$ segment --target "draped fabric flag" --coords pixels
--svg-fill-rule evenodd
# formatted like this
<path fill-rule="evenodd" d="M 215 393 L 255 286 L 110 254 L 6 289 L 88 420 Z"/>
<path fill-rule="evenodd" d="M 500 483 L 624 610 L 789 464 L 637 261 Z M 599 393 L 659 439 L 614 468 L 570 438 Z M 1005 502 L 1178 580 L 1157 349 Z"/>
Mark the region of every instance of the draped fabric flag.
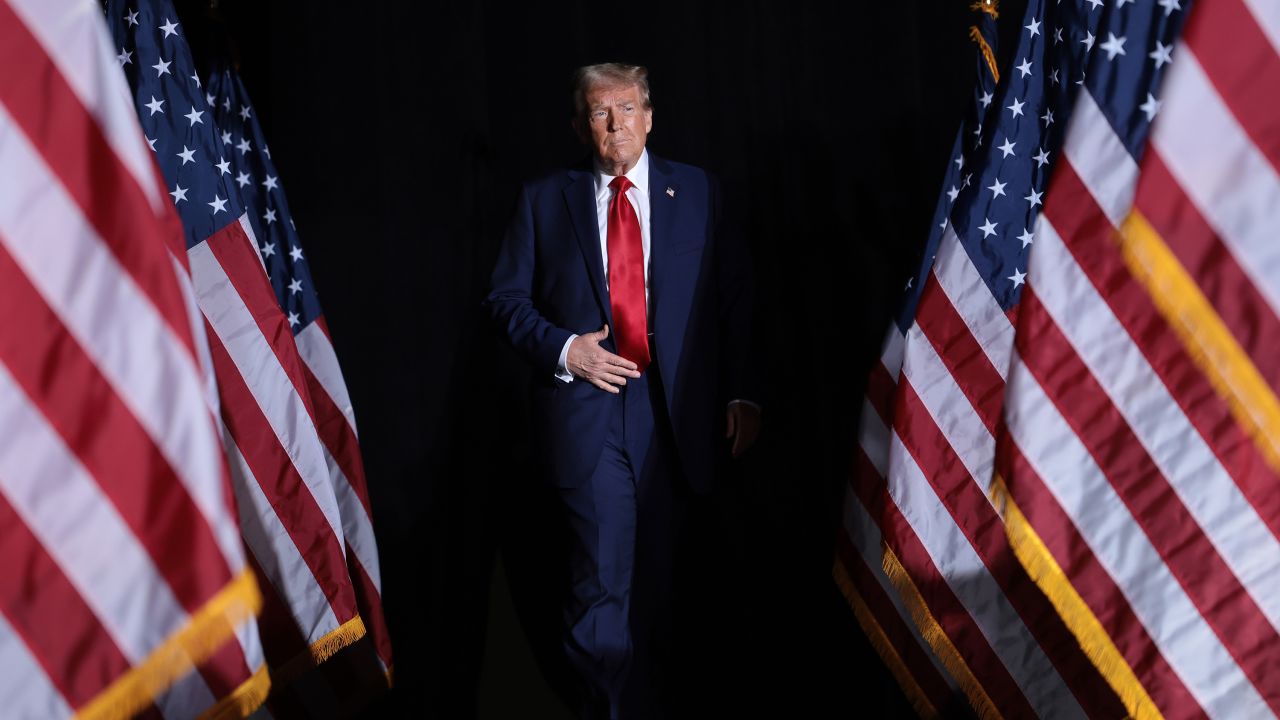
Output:
<path fill-rule="evenodd" d="M 1270 718 L 1280 712 L 1280 303 L 1280 3 L 1275 0 L 1164 0 L 1116 6 L 1099 37 L 1038 224 L 1014 342 L 997 463 L 997 495 L 1014 548 L 1117 691 L 1133 718 Z"/>
<path fill-rule="evenodd" d="M 0 716 L 18 718 L 125 717 L 140 713 L 176 718 L 245 716 L 261 705 L 269 686 L 253 617 L 262 600 L 243 552 L 215 417 L 216 397 L 207 381 L 207 351 L 182 253 L 181 230 L 142 135 L 96 4 L 88 0 L 2 0 L 0 4 L 0 234 L 0 560 Z"/>
<path fill-rule="evenodd" d="M 306 388 L 313 403 L 318 434 L 323 443 L 326 462 L 336 495 L 346 542 L 347 560 L 359 610 L 373 640 L 382 670 L 390 677 L 392 666 L 391 645 L 382 609 L 379 558 L 353 409 L 324 317 L 302 244 L 288 206 L 284 189 L 253 105 L 237 73 L 227 67 L 215 67 L 208 81 L 205 99 L 212 108 L 222 149 L 228 158 L 276 298 L 284 312 L 301 356 Z"/>
<path fill-rule="evenodd" d="M 908 284 L 907 297 L 869 380 L 861 419 L 856 462 L 844 508 L 844 527 L 838 541 L 835 575 L 869 637 L 921 716 L 945 714 L 961 693 L 980 717 L 1122 717 L 1127 709 L 1061 617 L 1057 607 L 1015 557 L 992 494 L 997 445 L 1020 305 L 1037 226 L 1074 97 L 1087 85 L 1106 81 L 1085 64 L 1123 53 L 1126 34 L 1131 56 L 1144 57 L 1157 38 L 1169 43 L 1178 20 L 1156 22 L 1150 7 L 1138 14 L 1132 2 L 1030 0 L 1021 19 L 1016 47 L 996 86 L 990 39 L 982 44 L 976 113 L 960 130 L 923 265 Z M 993 2 L 974 5 L 991 16 L 999 11 Z M 973 33 L 976 39 L 989 38 L 990 26 Z M 1152 82 L 1162 69 L 1149 62 Z M 1105 85 L 1108 93 L 1133 92 Z"/>
<path fill-rule="evenodd" d="M 291 678 L 362 637 L 366 632 L 347 562 L 348 538 L 342 512 L 344 503 L 330 476 L 330 457 L 318 431 L 326 416 L 310 392 L 309 371 L 269 279 L 232 170 L 232 153 L 248 152 L 224 144 L 192 60 L 182 25 L 169 0 L 109 0 L 107 18 L 143 129 L 163 172 L 167 191 L 182 220 L 195 297 L 203 316 L 219 390 L 225 442 L 243 537 L 265 594 L 264 637 L 294 636 L 288 644 L 302 651 L 290 658 L 272 658 L 272 673 L 277 682 Z"/>

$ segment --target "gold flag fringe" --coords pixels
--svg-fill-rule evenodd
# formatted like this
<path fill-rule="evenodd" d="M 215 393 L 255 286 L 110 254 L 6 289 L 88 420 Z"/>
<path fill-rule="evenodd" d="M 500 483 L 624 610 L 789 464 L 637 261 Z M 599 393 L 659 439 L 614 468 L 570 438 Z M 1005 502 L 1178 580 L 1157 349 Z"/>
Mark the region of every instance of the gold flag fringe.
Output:
<path fill-rule="evenodd" d="M 310 645 L 311 654 L 317 664 L 323 662 L 339 651 L 365 636 L 366 628 L 361 617 L 358 614 L 318 640 Z"/>
<path fill-rule="evenodd" d="M 929 720 L 939 717 L 939 713 L 933 706 L 874 617 L 855 587 L 852 579 L 841 562 L 837 559 L 832 567 L 833 578 L 851 607 L 859 624 L 869 641 L 898 683 L 911 706 L 922 719 Z"/>
<path fill-rule="evenodd" d="M 1269 467 L 1280 473 L 1280 401 L 1191 276 L 1142 214 L 1135 209 L 1126 217 L 1116 238 L 1123 257 L 1131 273 L 1147 291 L 1156 307 L 1182 343 L 1188 355 L 1228 405 L 1231 415 L 1252 440 Z"/>
<path fill-rule="evenodd" d="M 1002 716 L 982 685 L 976 678 L 959 652 L 952 643 L 949 637 L 933 615 L 908 572 L 887 544 L 883 546 L 883 568 L 890 581 L 898 591 L 901 598 L 916 624 L 923 638 L 934 651 L 939 660 L 960 686 L 980 720 L 1001 720 Z"/>
<path fill-rule="evenodd" d="M 276 668 L 273 673 L 276 683 L 282 685 L 292 681 L 330 658 L 338 652 L 359 640 L 367 633 L 361 616 L 357 614 L 352 618 L 311 644 L 307 650 L 298 654 Z"/>
<path fill-rule="evenodd" d="M 977 12 L 982 12 L 991 16 L 993 20 L 998 20 L 999 16 L 999 0 L 977 0 L 970 5 L 970 9 Z"/>
<path fill-rule="evenodd" d="M 1014 502 L 1002 477 L 995 475 L 990 492 L 997 509 L 1004 518 L 1006 533 L 1015 554 L 1032 579 L 1043 591 L 1076 638 L 1086 655 L 1117 694 L 1132 718 L 1139 720 L 1157 720 L 1163 716 L 1093 612 L 1079 595 L 1046 546 Z"/>
<path fill-rule="evenodd" d="M 200 720 L 241 720 L 247 717 L 260 707 L 266 701 L 272 686 L 271 679 L 265 664 L 234 691 L 200 716 Z"/>
<path fill-rule="evenodd" d="M 79 710 L 76 717 L 86 720 L 111 720 L 130 717 L 141 711 L 160 693 L 167 689 L 229 641 L 234 641 L 234 628 L 257 616 L 263 601 L 251 572 L 246 569 L 231 581 L 192 616 L 186 625 L 173 633 L 142 661 L 118 678 Z"/>
<path fill-rule="evenodd" d="M 992 74 L 993 79 L 995 83 L 999 83 L 1000 77 L 995 56 L 993 51 L 980 31 L 976 26 L 971 26 L 969 34 L 970 38 L 976 42 L 979 46 L 986 64 Z"/>

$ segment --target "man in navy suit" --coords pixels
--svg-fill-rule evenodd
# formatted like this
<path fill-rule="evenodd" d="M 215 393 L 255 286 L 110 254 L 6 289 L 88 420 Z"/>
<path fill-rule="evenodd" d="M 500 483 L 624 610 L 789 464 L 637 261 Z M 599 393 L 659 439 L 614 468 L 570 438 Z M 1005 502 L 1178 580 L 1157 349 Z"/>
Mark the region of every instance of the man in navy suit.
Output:
<path fill-rule="evenodd" d="M 494 270 L 487 307 L 504 338 L 533 368 L 533 426 L 539 471 L 556 486 L 571 531 L 570 586 L 564 609 L 564 648 L 584 687 L 584 717 L 645 718 L 665 716 L 663 679 L 659 671 L 669 629 L 674 534 L 682 515 L 681 495 L 710 492 L 717 453 L 738 456 L 753 443 L 760 425 L 759 408 L 750 400 L 748 344 L 751 296 L 747 262 L 738 238 L 722 235 L 719 190 L 715 179 L 701 169 L 658 158 L 644 148 L 654 120 L 645 68 L 610 63 L 580 68 L 575 77 L 573 127 L 594 156 L 589 166 L 556 172 L 524 186 Z"/>

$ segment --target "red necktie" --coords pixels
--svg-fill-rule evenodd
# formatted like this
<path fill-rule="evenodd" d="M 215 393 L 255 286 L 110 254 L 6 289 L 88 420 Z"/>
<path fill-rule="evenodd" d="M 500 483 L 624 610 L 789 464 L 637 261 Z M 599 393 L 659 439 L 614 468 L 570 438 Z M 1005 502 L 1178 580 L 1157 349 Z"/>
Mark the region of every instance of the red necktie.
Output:
<path fill-rule="evenodd" d="M 644 262 L 641 228 L 634 209 L 626 197 L 626 191 L 634 185 L 624 175 L 613 178 L 610 186 L 615 192 L 609 207 L 607 227 L 608 279 L 613 325 L 612 329 L 619 355 L 636 363 L 642 373 L 651 360 L 648 346 Z"/>

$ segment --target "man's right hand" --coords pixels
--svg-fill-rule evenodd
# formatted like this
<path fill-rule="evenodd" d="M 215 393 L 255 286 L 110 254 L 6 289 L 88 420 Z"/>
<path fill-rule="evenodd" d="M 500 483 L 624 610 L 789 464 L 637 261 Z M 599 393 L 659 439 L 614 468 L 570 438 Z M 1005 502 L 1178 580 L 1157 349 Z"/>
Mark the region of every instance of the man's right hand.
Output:
<path fill-rule="evenodd" d="M 601 348 L 599 343 L 608 337 L 609 329 L 606 324 L 600 331 L 577 336 L 571 343 L 566 358 L 567 368 L 574 376 L 587 381 L 601 389 L 614 394 L 620 393 L 619 386 L 625 386 L 628 378 L 639 378 L 640 374 L 635 363 Z"/>

